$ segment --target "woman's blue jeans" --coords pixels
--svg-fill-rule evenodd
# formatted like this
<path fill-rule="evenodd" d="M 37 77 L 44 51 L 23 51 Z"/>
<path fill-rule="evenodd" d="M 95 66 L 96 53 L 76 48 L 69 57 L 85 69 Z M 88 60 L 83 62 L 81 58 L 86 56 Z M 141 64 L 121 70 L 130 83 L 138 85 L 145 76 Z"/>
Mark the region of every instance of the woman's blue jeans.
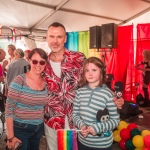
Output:
<path fill-rule="evenodd" d="M 22 145 L 20 149 L 18 150 L 39 150 L 39 146 L 40 140 L 43 134 L 44 128 L 43 123 L 38 125 L 34 125 L 30 124 L 22 123 L 14 121 L 14 133 L 15 137 L 16 137 L 22 141 Z"/>

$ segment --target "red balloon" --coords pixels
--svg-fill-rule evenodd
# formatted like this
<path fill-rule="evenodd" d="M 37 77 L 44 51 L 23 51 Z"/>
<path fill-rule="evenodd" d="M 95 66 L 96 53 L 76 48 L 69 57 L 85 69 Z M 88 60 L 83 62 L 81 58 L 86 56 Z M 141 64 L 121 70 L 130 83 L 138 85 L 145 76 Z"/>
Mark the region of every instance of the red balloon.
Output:
<path fill-rule="evenodd" d="M 150 150 L 150 148 L 146 147 L 141 150 Z"/>
<path fill-rule="evenodd" d="M 132 123 L 130 123 L 127 127 L 128 130 L 129 128 L 129 132 L 130 131 L 135 128 L 139 128 L 138 127 L 136 124 Z"/>
<path fill-rule="evenodd" d="M 122 150 L 126 150 L 125 141 L 126 143 L 126 141 L 122 139 L 119 143 L 120 147 Z"/>
<path fill-rule="evenodd" d="M 144 135 L 144 145 L 149 148 L 150 148 L 150 135 L 146 135 L 145 137 Z"/>
<path fill-rule="evenodd" d="M 123 128 L 120 132 L 120 137 L 124 140 L 126 140 L 130 139 L 130 132 L 127 128 Z"/>

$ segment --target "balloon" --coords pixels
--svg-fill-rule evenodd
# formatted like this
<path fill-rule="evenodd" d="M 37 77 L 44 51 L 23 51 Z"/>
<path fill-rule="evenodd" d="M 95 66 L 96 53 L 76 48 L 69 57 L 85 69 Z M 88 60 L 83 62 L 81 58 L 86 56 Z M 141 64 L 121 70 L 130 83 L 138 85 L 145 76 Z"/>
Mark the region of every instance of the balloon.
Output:
<path fill-rule="evenodd" d="M 127 128 L 128 124 L 124 121 L 120 121 L 120 122 L 117 128 L 118 130 L 122 130 L 123 128 Z"/>
<path fill-rule="evenodd" d="M 135 128 L 139 128 L 138 127 L 136 124 L 132 123 L 130 123 L 127 127 L 129 130 L 130 131 Z"/>
<path fill-rule="evenodd" d="M 144 138 L 144 142 L 145 146 L 150 148 L 150 135 L 146 135 Z"/>
<path fill-rule="evenodd" d="M 133 144 L 136 148 L 143 148 L 144 146 L 144 141 L 142 136 L 141 135 L 138 135 L 134 136 L 132 140 Z"/>
<path fill-rule="evenodd" d="M 115 130 L 113 133 L 113 135 L 114 141 L 119 142 L 120 142 L 121 138 L 120 135 L 120 131 L 119 130 Z"/>
<path fill-rule="evenodd" d="M 122 139 L 119 143 L 119 145 L 122 150 L 126 150 L 126 149 L 125 143 L 126 141 Z"/>
<path fill-rule="evenodd" d="M 130 131 L 126 128 L 122 129 L 120 132 L 120 136 L 123 140 L 127 140 L 130 139 Z"/>
<path fill-rule="evenodd" d="M 139 130 L 135 128 L 131 130 L 130 134 L 132 138 L 137 135 L 141 135 L 141 131 L 139 131 Z"/>
<path fill-rule="evenodd" d="M 133 150 L 143 150 L 143 148 L 136 148 Z"/>
<path fill-rule="evenodd" d="M 114 132 L 113 130 L 113 136 L 117 135 L 119 133 L 120 135 L 120 131 L 119 130 L 115 130 Z"/>
<path fill-rule="evenodd" d="M 150 150 L 150 148 L 146 147 L 141 150 Z"/>
<path fill-rule="evenodd" d="M 135 148 L 135 146 L 133 144 L 131 139 L 130 139 L 126 141 L 125 145 L 127 150 L 134 150 Z"/>
<path fill-rule="evenodd" d="M 150 135 L 150 131 L 148 130 L 143 130 L 141 133 L 141 134 L 143 137 L 147 135 Z"/>

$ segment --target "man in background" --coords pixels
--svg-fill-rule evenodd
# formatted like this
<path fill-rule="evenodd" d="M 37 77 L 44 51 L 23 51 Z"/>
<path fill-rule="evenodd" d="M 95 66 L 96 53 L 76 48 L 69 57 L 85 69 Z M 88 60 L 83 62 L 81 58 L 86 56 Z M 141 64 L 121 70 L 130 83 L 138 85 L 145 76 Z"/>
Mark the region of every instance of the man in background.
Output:
<path fill-rule="evenodd" d="M 8 88 L 10 84 L 14 78 L 18 75 L 25 73 L 25 70 L 26 66 L 29 66 L 29 62 L 22 57 L 24 57 L 24 53 L 22 49 L 19 48 L 15 50 L 14 51 L 15 60 L 10 64 L 9 65 L 9 66 L 6 77 L 6 84 Z"/>

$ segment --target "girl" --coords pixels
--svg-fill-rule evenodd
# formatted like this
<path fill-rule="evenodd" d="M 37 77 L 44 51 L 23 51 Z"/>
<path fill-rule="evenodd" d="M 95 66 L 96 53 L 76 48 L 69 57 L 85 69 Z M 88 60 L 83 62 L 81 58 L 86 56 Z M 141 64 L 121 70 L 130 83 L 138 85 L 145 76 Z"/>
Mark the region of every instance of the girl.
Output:
<path fill-rule="evenodd" d="M 117 112 L 117 108 L 113 100 L 114 97 L 112 93 L 108 87 L 104 84 L 105 79 L 105 66 L 101 60 L 99 58 L 95 57 L 91 57 L 86 60 L 85 61 L 83 67 L 83 77 L 81 81 L 81 87 L 77 92 L 75 98 L 73 112 L 73 119 L 74 123 L 81 131 L 78 135 L 78 149 L 81 150 L 111 150 L 112 148 L 113 137 L 112 133 L 113 129 L 117 127 L 119 123 L 119 115 Z M 99 122 L 96 118 L 97 118 L 97 114 L 99 110 L 104 110 L 105 108 L 108 110 L 109 114 L 109 120 L 103 122 Z M 105 131 L 110 133 L 110 134 L 106 136 L 104 136 Z"/>

